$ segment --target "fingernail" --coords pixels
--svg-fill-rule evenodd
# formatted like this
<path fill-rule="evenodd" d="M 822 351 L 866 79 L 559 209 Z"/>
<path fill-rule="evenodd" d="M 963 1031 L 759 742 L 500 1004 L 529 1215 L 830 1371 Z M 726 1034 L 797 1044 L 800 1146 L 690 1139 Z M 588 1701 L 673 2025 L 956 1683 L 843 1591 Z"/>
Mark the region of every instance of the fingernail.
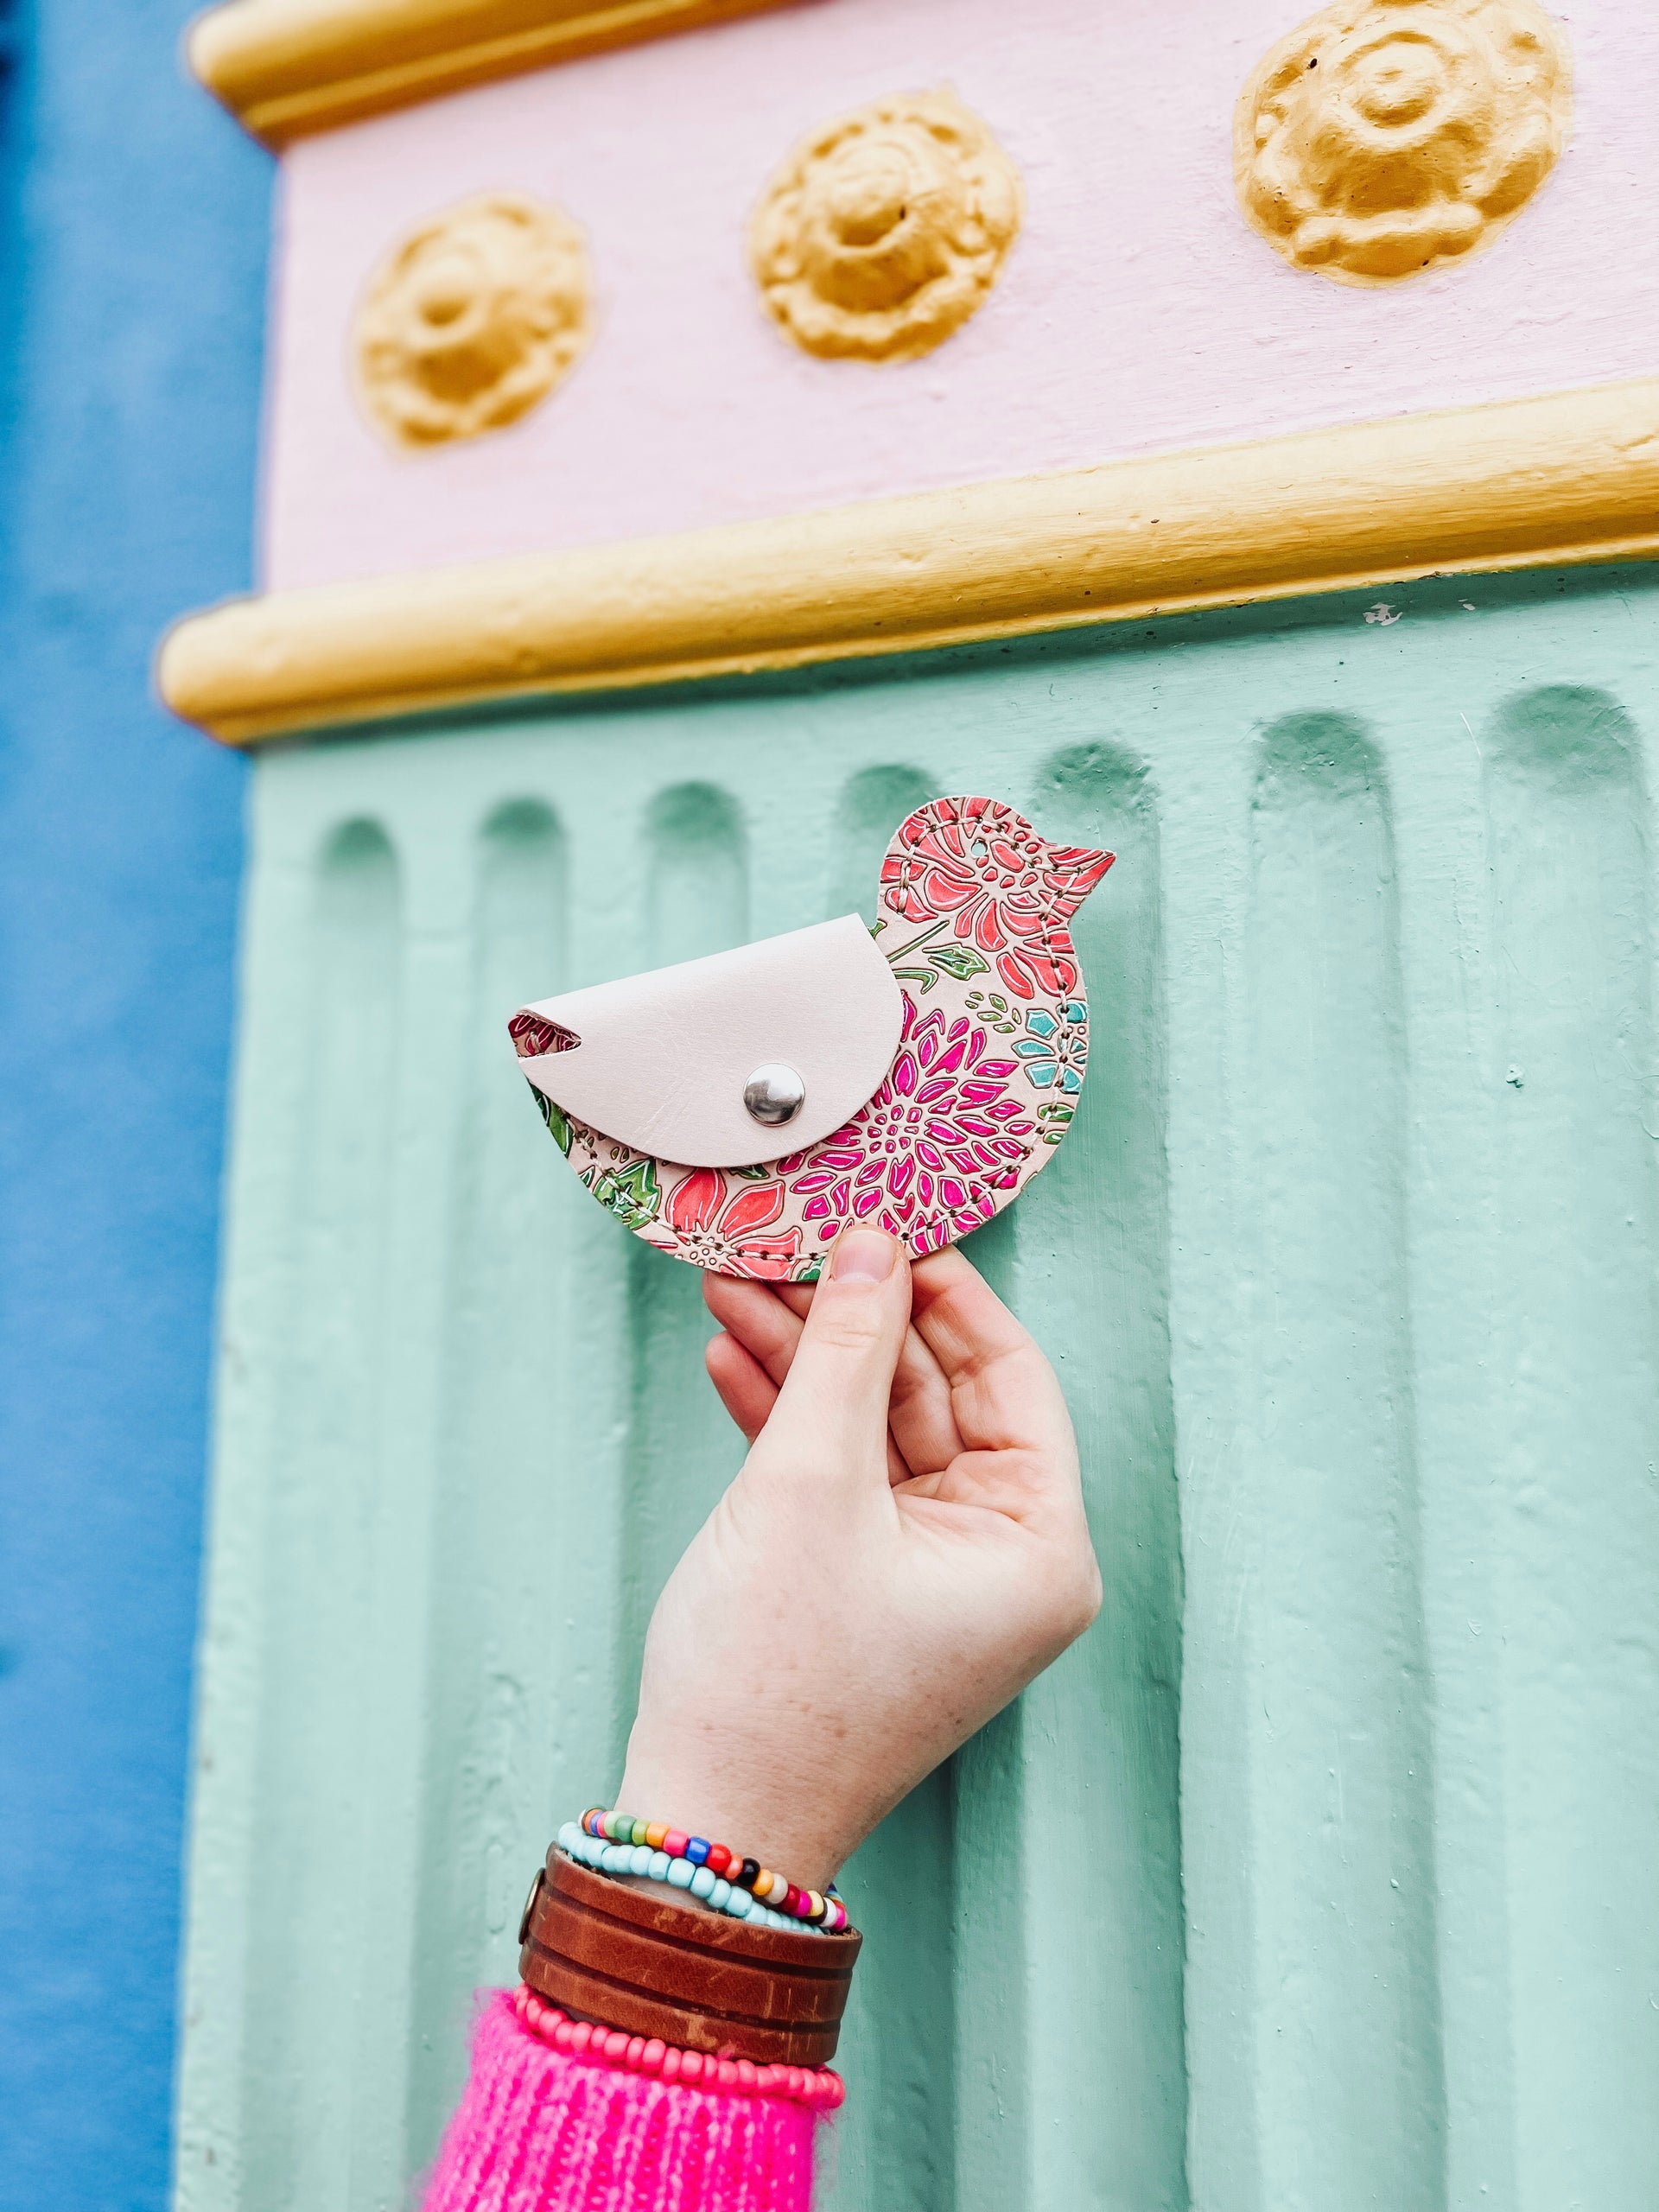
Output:
<path fill-rule="evenodd" d="M 854 1228 L 843 1231 L 833 1245 L 831 1274 L 836 1281 L 875 1282 L 885 1281 L 893 1270 L 897 1250 L 896 1240 L 882 1230 L 867 1228 Z"/>

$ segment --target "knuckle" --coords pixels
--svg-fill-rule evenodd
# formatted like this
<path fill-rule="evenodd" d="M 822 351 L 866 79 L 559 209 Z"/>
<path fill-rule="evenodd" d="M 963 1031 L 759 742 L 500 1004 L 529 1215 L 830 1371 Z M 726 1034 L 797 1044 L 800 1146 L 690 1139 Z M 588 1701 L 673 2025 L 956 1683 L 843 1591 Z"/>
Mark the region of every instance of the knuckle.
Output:
<path fill-rule="evenodd" d="M 1090 1627 L 1099 1616 L 1103 1602 L 1103 1582 L 1098 1565 L 1091 1552 L 1088 1558 L 1080 1599 L 1079 1633 Z"/>
<path fill-rule="evenodd" d="M 1083 1636 L 1098 1617 L 1103 1599 L 1103 1586 L 1099 1565 L 1085 1538 L 1079 1542 L 1068 1574 L 1060 1580 L 1056 1591 L 1058 1624 L 1063 1629 L 1068 1643 Z"/>

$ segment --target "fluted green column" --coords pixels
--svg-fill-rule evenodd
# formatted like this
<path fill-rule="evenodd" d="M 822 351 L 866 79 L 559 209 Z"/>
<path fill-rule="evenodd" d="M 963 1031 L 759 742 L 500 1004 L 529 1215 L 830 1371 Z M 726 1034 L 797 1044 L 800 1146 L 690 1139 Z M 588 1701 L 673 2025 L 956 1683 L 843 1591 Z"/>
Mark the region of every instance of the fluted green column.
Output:
<path fill-rule="evenodd" d="M 189 1970 L 185 2125 L 218 2156 L 190 2168 L 196 2212 L 359 2212 L 395 2201 L 429 2153 L 461 2073 L 470 1991 L 512 1974 L 516 1900 L 555 1824 L 614 1785 L 644 1622 L 671 1560 L 738 1461 L 699 1370 L 705 1323 L 693 1275 L 626 1237 L 564 1172 L 517 1076 L 502 1025 L 516 1002 L 872 904 L 885 834 L 924 792 L 977 789 L 1122 857 L 1080 925 L 1095 1019 L 1090 1082 L 1071 1141 L 978 1255 L 1058 1359 L 1077 1421 L 1108 1601 L 1093 1633 L 872 1839 L 843 1881 L 871 1942 L 842 2055 L 851 2088 L 835 2158 L 837 2212 L 1646 2212 L 1659 2162 L 1659 1672 L 1653 731 L 1659 594 L 1641 571 L 1403 589 L 1387 624 L 1341 600 L 769 682 L 550 707 L 273 753 L 258 761 Z"/>

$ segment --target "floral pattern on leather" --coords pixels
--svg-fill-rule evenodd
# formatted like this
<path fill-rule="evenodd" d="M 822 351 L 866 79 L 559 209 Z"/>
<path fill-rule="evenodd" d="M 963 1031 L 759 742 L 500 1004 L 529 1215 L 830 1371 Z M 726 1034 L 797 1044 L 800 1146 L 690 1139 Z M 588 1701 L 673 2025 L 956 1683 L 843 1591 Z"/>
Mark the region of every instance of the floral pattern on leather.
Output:
<path fill-rule="evenodd" d="M 815 1281 L 835 1238 L 847 1225 L 870 1222 L 900 1237 L 916 1257 L 940 1249 L 990 1221 L 1051 1158 L 1074 1113 L 1089 1052 L 1086 999 L 1068 922 L 1113 862 L 1109 853 L 1047 844 L 1014 810 L 996 801 L 962 796 L 930 802 L 901 823 L 882 864 L 877 939 L 900 986 L 903 1015 L 899 1042 L 886 1077 L 870 1099 L 827 1138 L 767 1163 L 726 1170 L 657 1160 L 570 1119 L 537 1091 L 537 1104 L 575 1173 L 594 1196 L 655 1248 L 709 1271 L 764 1281 Z M 513 1041 L 521 1058 L 551 1049 L 535 1024 Z"/>
<path fill-rule="evenodd" d="M 791 1196 L 806 1198 L 803 1219 L 822 1237 L 831 1237 L 849 1222 L 870 1221 L 906 1239 L 918 1255 L 952 1241 L 949 1224 L 989 1220 L 998 1209 L 995 1193 L 1016 1187 L 1021 1166 L 1030 1156 L 1036 1128 L 1030 1107 L 1007 1088 L 1019 1065 L 1014 1059 L 988 1056 L 988 1033 L 962 1015 L 948 1022 L 943 1006 L 919 1018 L 915 1003 L 906 992 L 900 1045 L 889 1074 L 873 1097 L 839 1132 L 798 1157 L 802 1172 L 791 1173 L 791 1160 L 779 1163 Z"/>
<path fill-rule="evenodd" d="M 1034 1086 L 1043 1090 L 1057 1085 L 1068 1096 L 1080 1092 L 1087 1052 L 1087 1010 L 1083 1001 L 1073 1000 L 1053 1009 L 1034 1007 L 1027 1010 L 1025 1027 L 1027 1033 L 1016 1039 L 1010 1048 L 1025 1064 L 1025 1073 Z"/>
<path fill-rule="evenodd" d="M 707 1270 L 762 1280 L 791 1281 L 803 1242 L 803 1228 L 798 1222 L 776 1230 L 786 1205 L 786 1185 L 775 1173 L 763 1179 L 746 1179 L 741 1172 L 696 1167 L 677 1184 L 659 1219 L 639 1231 L 649 1242 Z"/>
<path fill-rule="evenodd" d="M 1077 987 L 1076 956 L 1065 925 L 1103 874 L 1112 857 L 1082 849 L 1052 847 L 1006 804 L 978 798 L 941 799 L 908 817 L 889 849 L 881 870 L 882 905 L 911 923 L 932 923 L 933 927 L 909 942 L 912 950 L 948 922 L 955 938 L 991 959 L 1006 988 L 1022 1001 L 1069 994 Z"/>
<path fill-rule="evenodd" d="M 509 1023 L 509 1032 L 518 1056 L 522 1058 L 543 1056 L 573 1049 L 581 1043 L 579 1038 L 565 1027 L 524 1011 L 512 1017 Z"/>

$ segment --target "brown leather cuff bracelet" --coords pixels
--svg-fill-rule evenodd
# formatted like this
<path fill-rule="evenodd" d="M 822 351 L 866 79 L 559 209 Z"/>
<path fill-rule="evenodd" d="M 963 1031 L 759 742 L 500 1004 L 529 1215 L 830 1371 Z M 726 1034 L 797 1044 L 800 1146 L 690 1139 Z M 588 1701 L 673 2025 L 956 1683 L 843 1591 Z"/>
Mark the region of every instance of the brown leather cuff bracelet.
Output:
<path fill-rule="evenodd" d="M 519 1972 L 531 1990 L 572 2016 L 674 2045 L 754 2063 L 820 2067 L 833 2056 L 861 1937 L 855 1930 L 835 1936 L 760 1929 L 620 1883 L 582 1866 L 553 1846 L 524 1913 Z"/>

